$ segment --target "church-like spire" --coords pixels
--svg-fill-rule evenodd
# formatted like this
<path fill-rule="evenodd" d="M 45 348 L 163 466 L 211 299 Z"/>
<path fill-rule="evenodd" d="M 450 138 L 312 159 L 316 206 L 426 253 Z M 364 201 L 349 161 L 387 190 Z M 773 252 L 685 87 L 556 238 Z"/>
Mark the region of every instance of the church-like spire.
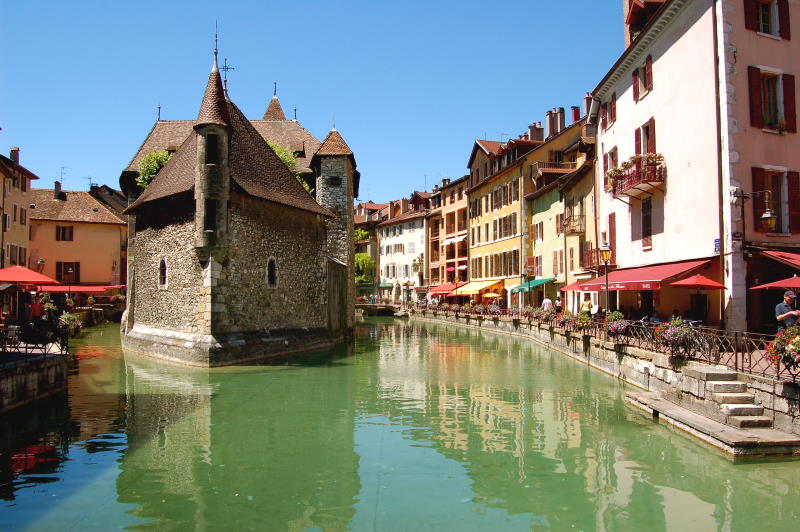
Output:
<path fill-rule="evenodd" d="M 285 121 L 286 118 L 278 99 L 277 94 L 277 83 L 275 81 L 273 95 L 262 119 L 266 121 Z"/>
<path fill-rule="evenodd" d="M 352 156 L 353 153 L 339 132 L 333 127 L 315 154 L 321 156 Z"/>
<path fill-rule="evenodd" d="M 210 74 L 205 92 L 200 108 L 195 127 L 206 124 L 213 124 L 225 126 L 231 125 L 225 96 L 217 62 L 216 52 L 215 54 L 212 70 Z"/>

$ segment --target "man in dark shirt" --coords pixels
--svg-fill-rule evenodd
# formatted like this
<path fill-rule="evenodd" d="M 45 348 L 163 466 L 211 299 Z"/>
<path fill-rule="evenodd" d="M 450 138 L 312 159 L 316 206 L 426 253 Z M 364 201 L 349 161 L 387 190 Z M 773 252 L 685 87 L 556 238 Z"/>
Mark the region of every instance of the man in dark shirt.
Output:
<path fill-rule="evenodd" d="M 796 298 L 795 292 L 791 291 L 785 291 L 783 301 L 775 307 L 776 318 L 778 322 L 778 329 L 780 330 L 795 325 L 800 317 L 800 311 L 793 308 L 794 302 Z"/>

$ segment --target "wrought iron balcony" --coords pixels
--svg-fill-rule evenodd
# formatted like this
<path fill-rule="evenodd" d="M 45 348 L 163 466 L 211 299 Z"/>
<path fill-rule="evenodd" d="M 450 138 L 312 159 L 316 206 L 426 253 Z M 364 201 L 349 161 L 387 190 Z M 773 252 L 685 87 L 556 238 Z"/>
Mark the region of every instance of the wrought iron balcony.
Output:
<path fill-rule="evenodd" d="M 644 165 L 632 167 L 621 176 L 615 179 L 613 189 L 615 196 L 626 195 L 630 197 L 637 197 L 647 194 L 651 194 L 656 190 L 660 190 L 664 184 L 666 179 L 666 167 L 663 163 L 656 165 Z"/>
<path fill-rule="evenodd" d="M 594 249 L 584 250 L 580 252 L 580 265 L 583 270 L 602 270 L 605 265 L 601 257 L 600 250 L 596 248 Z M 611 268 L 615 267 L 615 253 L 612 253 L 612 255 L 608 265 Z"/>
<path fill-rule="evenodd" d="M 566 235 L 577 235 L 584 234 L 586 230 L 585 215 L 573 215 L 564 219 L 562 223 L 562 228 Z"/>

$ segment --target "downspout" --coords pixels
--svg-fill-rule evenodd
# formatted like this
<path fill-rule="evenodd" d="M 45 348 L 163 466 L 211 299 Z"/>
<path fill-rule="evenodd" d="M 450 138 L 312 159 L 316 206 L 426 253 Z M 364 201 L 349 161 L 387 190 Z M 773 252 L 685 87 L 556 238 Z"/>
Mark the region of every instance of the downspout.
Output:
<path fill-rule="evenodd" d="M 715 85 L 715 102 L 717 154 L 718 188 L 718 206 L 719 258 L 720 278 L 725 281 L 725 260 L 726 240 L 724 230 L 724 217 L 723 208 L 725 199 L 723 176 L 722 134 L 720 84 L 720 62 L 718 37 L 717 0 L 711 0 L 713 37 Z M 720 329 L 725 329 L 725 294 L 723 290 L 720 300 Z"/>

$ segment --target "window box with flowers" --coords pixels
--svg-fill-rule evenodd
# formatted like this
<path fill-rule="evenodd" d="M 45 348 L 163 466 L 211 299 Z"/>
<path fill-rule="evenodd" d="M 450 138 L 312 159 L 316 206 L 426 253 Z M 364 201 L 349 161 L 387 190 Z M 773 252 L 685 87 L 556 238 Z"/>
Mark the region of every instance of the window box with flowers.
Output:
<path fill-rule="evenodd" d="M 606 173 L 606 180 L 605 191 L 610 192 L 613 190 L 615 182 L 622 178 L 626 172 L 623 168 L 619 167 L 611 167 Z"/>

